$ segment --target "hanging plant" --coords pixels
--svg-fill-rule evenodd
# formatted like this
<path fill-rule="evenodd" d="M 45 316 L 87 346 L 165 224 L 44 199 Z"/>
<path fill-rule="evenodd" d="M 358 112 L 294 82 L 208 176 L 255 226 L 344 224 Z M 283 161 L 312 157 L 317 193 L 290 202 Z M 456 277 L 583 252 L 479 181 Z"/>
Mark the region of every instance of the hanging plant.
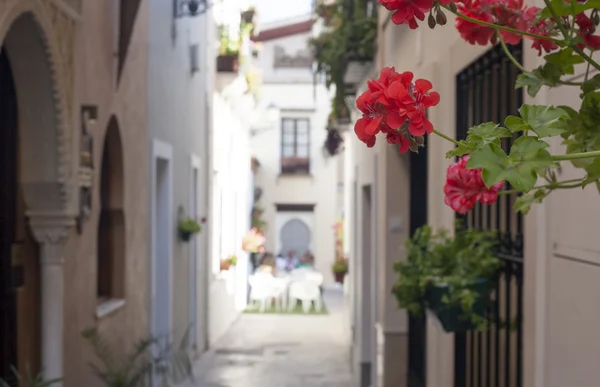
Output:
<path fill-rule="evenodd" d="M 485 327 L 487 322 L 486 309 L 491 291 L 495 286 L 496 275 L 501 264 L 496 255 L 497 239 L 494 233 L 462 228 L 458 222 L 454 238 L 445 230 L 435 233 L 427 226 L 418 229 L 405 244 L 407 259 L 394 264 L 394 269 L 398 274 L 398 279 L 394 286 L 393 291 L 400 306 L 413 315 L 422 316 L 425 309 L 429 309 L 437 316 L 445 330 L 449 332 L 466 330 Z"/>
<path fill-rule="evenodd" d="M 340 153 L 343 148 L 344 141 L 341 135 L 338 130 L 334 128 L 329 128 L 331 129 L 327 129 L 327 137 L 324 146 L 327 151 L 329 155 L 334 156 Z"/>
<path fill-rule="evenodd" d="M 192 218 L 187 218 L 179 221 L 178 227 L 181 239 L 186 242 L 190 240 L 193 235 L 199 233 L 201 230 L 201 225 Z"/>

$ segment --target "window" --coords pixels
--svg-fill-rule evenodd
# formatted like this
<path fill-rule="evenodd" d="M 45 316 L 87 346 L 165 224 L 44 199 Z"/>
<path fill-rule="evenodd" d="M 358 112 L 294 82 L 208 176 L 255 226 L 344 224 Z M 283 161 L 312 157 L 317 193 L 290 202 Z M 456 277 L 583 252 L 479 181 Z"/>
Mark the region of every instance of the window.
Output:
<path fill-rule="evenodd" d="M 97 245 L 97 297 L 100 304 L 112 300 L 124 298 L 125 250 L 125 227 L 123 205 L 123 157 L 121 140 L 117 120 L 113 117 L 110 121 L 105 138 L 102 158 L 100 192 L 100 214 Z"/>
<path fill-rule="evenodd" d="M 309 167 L 310 155 L 310 130 L 309 119 L 298 119 L 284 118 L 282 121 L 282 138 L 281 161 L 281 172 L 284 174 L 308 174 L 310 169 Z"/>

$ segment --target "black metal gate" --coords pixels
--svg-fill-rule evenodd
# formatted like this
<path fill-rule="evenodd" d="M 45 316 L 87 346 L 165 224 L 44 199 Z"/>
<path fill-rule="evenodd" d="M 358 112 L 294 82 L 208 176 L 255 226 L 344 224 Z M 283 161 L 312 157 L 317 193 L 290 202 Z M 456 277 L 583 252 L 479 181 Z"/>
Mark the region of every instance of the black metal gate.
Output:
<path fill-rule="evenodd" d="M 14 240 L 16 207 L 17 163 L 17 140 L 16 99 L 13 81 L 8 60 L 4 50 L 0 50 L 0 205 L 0 377 L 8 381 L 9 385 L 13 386 L 15 382 L 10 369 L 11 365 L 17 366 L 17 344 L 16 309 L 16 293 L 12 277 L 12 255 L 11 251 Z"/>
<path fill-rule="evenodd" d="M 410 152 L 410 174 L 411 178 L 410 189 L 410 235 L 413 235 L 416 230 L 420 227 L 427 224 L 428 176 L 427 147 L 419 149 L 419 153 L 414 153 Z M 426 321 L 425 317 L 417 317 L 409 314 L 408 319 L 408 344 L 409 348 L 408 367 L 408 387 L 426 387 Z"/>
<path fill-rule="evenodd" d="M 503 263 L 488 312 L 490 324 L 487 330 L 455 334 L 455 387 L 522 387 L 523 338 L 522 323 L 523 297 L 523 220 L 521 215 L 514 212 L 513 205 L 517 195 L 502 195 L 494 205 L 478 205 L 464 218 L 468 227 L 489 230 L 498 230 L 500 237 L 499 257 Z M 492 121 L 502 124 L 506 116 L 517 114 L 523 100 L 522 89 L 514 90 L 514 84 L 519 71 L 504 54 L 501 47 L 497 45 L 457 75 L 457 138 L 464 138 L 469 127 L 482 123 Z M 522 61 L 522 46 L 511 46 L 511 51 L 517 60 Z M 503 147 L 506 151 L 515 138 L 503 139 Z"/>

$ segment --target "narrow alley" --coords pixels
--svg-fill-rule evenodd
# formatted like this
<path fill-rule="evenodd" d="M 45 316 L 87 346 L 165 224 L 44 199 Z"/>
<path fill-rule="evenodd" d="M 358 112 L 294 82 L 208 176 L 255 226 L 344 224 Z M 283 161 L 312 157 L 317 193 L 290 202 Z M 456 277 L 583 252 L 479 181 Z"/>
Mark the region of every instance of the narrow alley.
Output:
<path fill-rule="evenodd" d="M 342 290 L 338 288 L 327 288 L 324 292 L 325 304 L 329 314 L 320 315 L 243 314 L 223 338 L 197 364 L 195 372 L 195 385 L 201 387 L 348 387 L 353 385 L 350 368 L 350 336 L 345 317 L 347 311 L 344 307 Z"/>

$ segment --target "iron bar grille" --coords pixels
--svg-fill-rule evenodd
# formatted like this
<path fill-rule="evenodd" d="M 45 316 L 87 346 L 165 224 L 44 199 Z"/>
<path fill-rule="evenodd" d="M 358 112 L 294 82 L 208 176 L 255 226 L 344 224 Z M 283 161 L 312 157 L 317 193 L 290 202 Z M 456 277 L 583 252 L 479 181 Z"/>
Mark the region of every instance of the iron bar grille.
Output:
<path fill-rule="evenodd" d="M 455 333 L 455 387 L 522 387 L 523 337 L 522 322 L 523 300 L 523 215 L 514 213 L 513 206 L 517 195 L 502 195 L 494 205 L 482 205 L 478 203 L 473 210 L 463 217 L 466 226 L 483 230 L 498 230 L 500 243 L 498 255 L 502 262 L 497 278 L 496 288 L 492 293 L 487 314 L 489 325 L 486 330 Z M 500 46 L 496 46 L 483 55 L 457 75 L 457 138 L 464 139 L 469 127 L 491 121 L 502 124 L 506 116 L 516 114 L 523 101 L 522 89 L 514 90 L 514 84 L 519 71 L 504 54 Z M 522 61 L 522 46 L 510 47 L 511 52 L 518 61 Z M 502 146 L 506 152 L 517 137 L 503 139 Z M 507 182 L 505 189 L 511 189 Z"/>

